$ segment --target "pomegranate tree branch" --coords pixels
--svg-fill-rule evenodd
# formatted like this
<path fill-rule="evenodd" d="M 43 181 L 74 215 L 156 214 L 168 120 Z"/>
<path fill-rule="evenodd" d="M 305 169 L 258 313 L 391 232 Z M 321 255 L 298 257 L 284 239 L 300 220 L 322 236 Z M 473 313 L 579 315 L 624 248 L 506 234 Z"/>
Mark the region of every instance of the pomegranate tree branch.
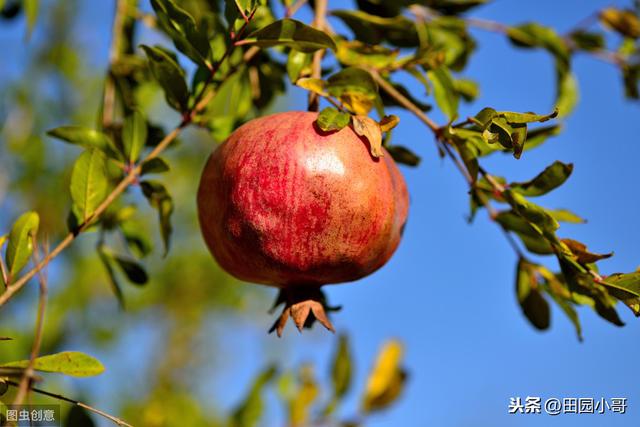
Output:
<path fill-rule="evenodd" d="M 70 233 L 49 253 L 18 280 L 7 286 L 4 293 L 0 294 L 0 307 L 15 295 L 32 278 L 71 244 L 84 231 L 97 219 L 101 216 L 114 201 L 132 184 L 137 181 L 143 163 L 159 156 L 177 137 L 185 127 L 192 123 L 194 116 L 203 110 L 215 95 L 215 90 L 208 91 L 210 85 L 221 64 L 230 54 L 234 47 L 234 43 L 230 43 L 224 55 L 217 63 L 213 65 L 208 79 L 202 90 L 195 98 L 194 107 L 183 115 L 183 121 L 161 140 L 155 148 L 134 167 L 130 170 L 89 217 Z M 251 59 L 260 49 L 251 47 L 245 54 L 243 58 L 245 62 Z M 237 71 L 240 67 L 232 67 L 224 76 L 223 81 L 227 79 Z M 246 22 L 237 34 L 243 33 L 248 23 Z M 248 16 L 249 22 L 255 14 L 255 10 Z"/>
<path fill-rule="evenodd" d="M 230 42 L 222 56 L 216 63 L 211 66 L 209 70 L 210 72 L 204 85 L 204 89 L 195 97 L 193 112 L 198 112 L 205 108 L 215 94 L 213 90 L 208 92 L 206 90 L 215 77 L 224 61 L 229 57 L 236 47 L 241 37 L 248 27 L 256 12 L 257 8 L 256 6 L 247 17 L 245 16 L 243 11 L 244 22 L 240 29 L 236 32 L 233 32 L 230 28 Z"/>
<path fill-rule="evenodd" d="M 416 105 L 401 93 L 390 83 L 379 74 L 376 70 L 370 69 L 369 71 L 380 88 L 382 88 L 386 93 L 397 101 L 401 105 L 411 112 L 420 120 L 425 124 L 438 136 L 440 127 L 432 120 Z"/>
<path fill-rule="evenodd" d="M 395 100 L 401 105 L 411 112 L 429 128 L 434 134 L 436 143 L 444 152 L 451 161 L 452 161 L 468 183 L 470 190 L 474 188 L 474 180 L 466 167 L 459 157 L 455 154 L 450 145 L 449 141 L 442 140 L 442 128 L 431 119 L 414 103 L 397 90 L 375 70 L 369 70 L 374 79 L 378 83 L 379 87 Z M 484 206 L 487 210 L 492 221 L 498 224 L 505 237 L 518 256 L 524 257 L 522 251 L 513 238 L 510 232 L 501 225 L 495 221 L 497 213 L 488 200 L 481 200 Z M 495 178 L 480 167 L 479 171 L 492 186 L 496 192 L 502 193 L 506 189 Z"/>
<path fill-rule="evenodd" d="M 116 95 L 115 80 L 112 71 L 112 67 L 118 60 L 122 51 L 122 37 L 124 29 L 124 23 L 127 16 L 127 5 L 128 0 L 116 0 L 116 8 L 112 31 L 111 45 L 109 52 L 109 66 L 105 82 L 103 103 L 102 110 L 102 125 L 104 129 L 108 128 L 113 124 L 115 113 Z"/>
<path fill-rule="evenodd" d="M 286 9 L 285 13 L 285 17 L 289 18 L 293 16 L 302 6 L 308 2 L 308 0 L 297 0 L 296 2 L 287 8 Z"/>
<path fill-rule="evenodd" d="M 66 397 L 62 395 L 43 390 L 35 387 L 31 387 L 30 390 L 36 393 L 69 403 L 78 406 L 103 417 L 111 421 L 117 425 L 123 427 L 133 427 L 133 426 L 121 419 L 96 408 L 90 406 L 86 404 L 76 400 Z M 10 380 L 6 380 L 5 383 L 9 385 L 18 388 L 19 384 L 15 382 Z"/>
<path fill-rule="evenodd" d="M 21 405 L 28 394 L 31 383 L 35 374 L 34 367 L 35 360 L 38 356 L 40 350 L 42 339 L 47 296 L 47 279 L 44 270 L 38 271 L 39 291 L 39 297 L 35 328 L 34 339 L 28 365 L 22 375 L 16 396 L 13 404 L 17 406 Z M 35 236 L 32 236 L 32 243 L 34 248 L 33 257 L 34 263 L 38 264 L 40 257 L 38 246 Z"/>
<path fill-rule="evenodd" d="M 313 27 L 319 30 L 323 31 L 326 24 L 327 0 L 315 0 L 315 15 L 313 23 Z M 322 77 L 322 72 L 321 65 L 323 57 L 325 53 L 325 49 L 321 49 L 314 52 L 311 69 L 311 77 L 319 79 Z M 308 111 L 318 111 L 319 107 L 319 98 L 317 94 L 310 91 L 308 99 Z"/>

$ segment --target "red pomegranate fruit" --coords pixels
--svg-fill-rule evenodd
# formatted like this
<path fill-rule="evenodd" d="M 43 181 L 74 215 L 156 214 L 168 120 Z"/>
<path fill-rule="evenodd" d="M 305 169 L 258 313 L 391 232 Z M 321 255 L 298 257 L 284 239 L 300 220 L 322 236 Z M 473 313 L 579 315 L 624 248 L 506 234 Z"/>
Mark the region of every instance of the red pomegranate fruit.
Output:
<path fill-rule="evenodd" d="M 378 159 L 371 156 L 367 139 L 357 135 L 350 126 L 334 132 L 324 132 L 316 126 L 317 112 L 286 112 L 254 119 L 239 128 L 212 153 L 205 166 L 198 191 L 198 210 L 200 224 L 205 241 L 220 267 L 240 280 L 281 288 L 281 293 L 276 304 L 285 302 L 285 309 L 273 328 L 280 335 L 290 315 L 299 329 L 316 319 L 329 329 L 333 330 L 325 311 L 325 300 L 319 289 L 324 285 L 353 281 L 370 274 L 385 264 L 398 246 L 408 212 L 408 192 L 403 178 L 389 153 Z"/>

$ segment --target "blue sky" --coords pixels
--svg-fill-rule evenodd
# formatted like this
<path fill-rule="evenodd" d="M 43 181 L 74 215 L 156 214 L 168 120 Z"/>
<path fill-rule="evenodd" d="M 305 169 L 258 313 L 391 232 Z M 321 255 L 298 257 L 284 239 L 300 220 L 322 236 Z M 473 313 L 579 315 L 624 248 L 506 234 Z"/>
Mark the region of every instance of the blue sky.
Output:
<path fill-rule="evenodd" d="M 349 333 L 357 362 L 355 390 L 359 390 L 378 348 L 387 337 L 400 338 L 406 345 L 406 363 L 411 375 L 404 397 L 392 409 L 371 418 L 368 426 L 602 426 L 640 425 L 640 393 L 635 372 L 640 346 L 640 322 L 621 306 L 620 311 L 627 327 L 615 328 L 587 309 L 580 310 L 585 340 L 578 343 L 572 325 L 554 306 L 551 330 L 542 334 L 534 330 L 523 317 L 514 296 L 515 255 L 496 226 L 481 212 L 472 226 L 467 223 L 468 203 L 466 183 L 449 162 L 438 159 L 430 132 L 411 116 L 395 111 L 402 118 L 393 140 L 421 154 L 423 161 L 418 169 L 402 168 L 411 193 L 410 219 L 400 248 L 384 269 L 356 283 L 326 288 L 331 301 L 345 307 L 332 318 L 337 329 Z M 601 263 L 603 272 L 632 271 L 640 265 L 639 232 L 636 222 L 640 212 L 637 167 L 640 104 L 624 100 L 619 73 L 614 67 L 583 55 L 577 57 L 573 64 L 580 84 L 581 102 L 566 122 L 565 132 L 538 149 L 524 154 L 521 160 L 499 155 L 483 162 L 490 172 L 517 180 L 529 179 L 555 160 L 575 163 L 575 172 L 567 184 L 539 201 L 550 208 L 568 207 L 590 220 L 587 225 L 563 225 L 559 234 L 585 242 L 595 251 L 615 250 L 616 256 Z M 480 81 L 481 95 L 474 105 L 462 107 L 462 118 L 488 105 L 500 110 L 550 112 L 553 102 L 554 67 L 545 52 L 514 50 L 501 35 L 474 31 L 479 47 L 465 74 Z M 225 352 L 237 355 L 211 383 L 202 384 L 202 392 L 221 396 L 220 406 L 230 407 L 243 395 L 247 383 L 262 365 L 253 359 L 258 351 L 291 367 L 308 360 L 317 363 L 322 374 L 337 338 L 317 329 L 301 336 L 290 327 L 281 342 L 268 335 L 251 320 L 226 318 L 224 322 L 236 322 L 232 332 L 224 336 Z M 611 4 L 626 5 L 624 1 L 567 0 L 557 1 L 497 0 L 472 15 L 512 24 L 535 20 L 565 31 L 595 10 Z M 629 408 L 626 415 L 506 415 L 510 396 L 629 398 Z M 111 12 L 111 2 L 84 2 L 83 45 L 95 46 L 91 65 L 102 66 L 106 60 L 110 22 L 103 17 Z M 16 27 L 2 28 L 0 37 L 7 42 L 4 62 L 20 56 L 22 33 Z M 306 108 L 300 92 L 293 91 L 290 109 Z M 347 401 L 346 414 L 357 406 L 356 394 Z M 272 319 L 266 314 L 258 320 L 267 325 Z M 411 90 L 420 95 L 423 89 L 413 84 Z M 433 118 L 443 123 L 442 116 L 433 112 Z M 344 5 L 330 0 L 330 8 Z M 212 327 L 219 327 L 218 319 L 212 319 Z"/>

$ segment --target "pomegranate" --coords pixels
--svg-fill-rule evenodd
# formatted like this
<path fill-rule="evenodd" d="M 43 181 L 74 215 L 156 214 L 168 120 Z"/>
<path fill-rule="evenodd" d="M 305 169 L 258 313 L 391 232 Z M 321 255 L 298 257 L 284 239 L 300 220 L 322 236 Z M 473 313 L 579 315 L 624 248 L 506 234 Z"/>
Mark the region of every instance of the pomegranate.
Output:
<path fill-rule="evenodd" d="M 273 328 L 280 335 L 290 315 L 299 329 L 316 319 L 330 330 L 334 329 L 327 318 L 325 300 L 319 289 L 324 285 L 357 280 L 372 273 L 386 263 L 399 244 L 408 209 L 408 194 L 403 177 L 389 154 L 377 159 L 370 155 L 367 139 L 359 136 L 349 127 L 333 132 L 324 132 L 316 126 L 317 112 L 286 112 L 254 119 L 237 129 L 209 158 L 203 172 L 198 192 L 198 213 L 203 236 L 212 254 L 223 269 L 240 280 L 281 288 L 281 293 L 276 304 L 285 303 L 285 308 Z"/>

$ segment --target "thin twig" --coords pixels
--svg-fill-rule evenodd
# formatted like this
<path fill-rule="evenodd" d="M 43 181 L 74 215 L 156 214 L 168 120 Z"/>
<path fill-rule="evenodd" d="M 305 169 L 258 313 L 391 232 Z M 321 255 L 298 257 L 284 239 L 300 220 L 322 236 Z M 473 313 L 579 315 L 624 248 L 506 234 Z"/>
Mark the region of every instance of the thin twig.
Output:
<path fill-rule="evenodd" d="M 296 2 L 287 8 L 286 9 L 285 13 L 285 17 L 289 18 L 293 16 L 302 6 L 308 2 L 308 0 L 297 0 Z"/>
<path fill-rule="evenodd" d="M 47 278 L 44 270 L 38 271 L 39 291 L 39 298 L 35 326 L 34 338 L 29 360 L 28 364 L 23 373 L 15 399 L 13 404 L 17 406 L 21 405 L 28 394 L 29 388 L 33 380 L 34 370 L 34 364 L 40 350 L 42 339 L 47 296 Z M 33 260 L 34 264 L 38 264 L 40 259 L 39 247 L 37 242 L 35 236 L 32 236 L 33 246 Z"/>
<path fill-rule="evenodd" d="M 37 388 L 31 386 L 31 391 L 43 395 L 78 406 L 101 416 L 108 419 L 119 426 L 124 427 L 133 427 L 133 426 L 121 419 L 96 408 L 90 406 L 86 404 L 76 400 L 61 395 Z M 5 380 L 5 383 L 9 385 L 18 388 L 19 384 L 13 381 L 9 380 Z"/>
<path fill-rule="evenodd" d="M 102 117 L 102 125 L 104 129 L 108 128 L 113 124 L 115 113 L 115 100 L 116 96 L 115 81 L 112 71 L 113 64 L 117 62 L 121 53 L 122 36 L 127 9 L 127 0 L 116 0 L 116 8 L 112 30 L 111 44 L 109 54 L 109 66 L 105 82 Z"/>
<path fill-rule="evenodd" d="M 381 88 L 397 101 L 401 105 L 411 112 L 420 120 L 425 124 L 438 136 L 440 127 L 432 120 L 415 104 L 396 89 L 375 70 L 369 70 L 371 74 Z"/>
<path fill-rule="evenodd" d="M 8 278 L 8 271 L 4 261 L 0 255 L 0 272 L 4 286 L 6 287 L 9 285 Z"/>
<path fill-rule="evenodd" d="M 254 8 L 241 27 L 237 32 L 231 32 L 230 42 L 227 46 L 223 55 L 216 63 L 211 66 L 209 74 L 201 92 L 196 97 L 194 101 L 194 107 L 192 112 L 197 112 L 205 108 L 216 93 L 212 90 L 207 92 L 208 87 L 215 77 L 224 61 L 227 59 L 238 45 L 238 41 L 248 27 L 256 12 L 257 8 Z"/>
<path fill-rule="evenodd" d="M 471 189 L 473 189 L 475 181 L 459 157 L 453 151 L 448 141 L 441 141 L 442 129 L 410 100 L 404 96 L 374 70 L 369 71 L 380 87 L 390 96 L 394 98 L 397 102 L 410 111 L 433 131 L 437 143 L 442 149 L 464 177 Z M 496 222 L 510 244 L 518 256 L 523 257 L 525 256 L 517 244 L 510 232 L 500 224 Z M 478 168 L 480 172 L 494 188 L 494 190 L 501 193 L 505 191 L 504 187 L 481 167 Z M 487 210 L 491 219 L 495 222 L 497 213 L 491 204 L 487 201 L 483 201 L 483 205 Z"/>
<path fill-rule="evenodd" d="M 325 27 L 327 8 L 327 0 L 315 0 L 315 15 L 313 25 L 316 29 L 323 31 Z M 313 55 L 311 70 L 311 77 L 319 79 L 322 77 L 322 72 L 321 65 L 323 57 L 325 53 L 325 49 L 318 49 Z M 310 92 L 308 98 L 308 111 L 318 111 L 319 107 L 319 98 L 317 94 L 313 92 Z"/>

